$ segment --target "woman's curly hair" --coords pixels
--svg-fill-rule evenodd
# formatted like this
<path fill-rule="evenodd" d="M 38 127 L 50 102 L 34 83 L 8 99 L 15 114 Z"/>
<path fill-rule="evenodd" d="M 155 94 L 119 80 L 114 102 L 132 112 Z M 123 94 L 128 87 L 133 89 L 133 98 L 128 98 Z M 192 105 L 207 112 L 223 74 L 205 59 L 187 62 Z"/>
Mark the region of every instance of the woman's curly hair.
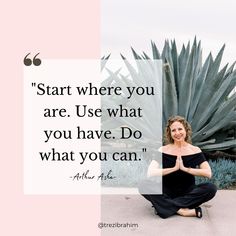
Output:
<path fill-rule="evenodd" d="M 171 132 L 170 127 L 176 121 L 181 123 L 184 127 L 186 132 L 186 136 L 185 141 L 191 144 L 192 142 L 191 140 L 192 130 L 190 125 L 184 117 L 178 116 L 173 116 L 168 119 L 167 124 L 165 130 L 164 139 L 165 137 L 165 143 L 167 144 L 174 143 L 174 141 L 171 136 Z"/>

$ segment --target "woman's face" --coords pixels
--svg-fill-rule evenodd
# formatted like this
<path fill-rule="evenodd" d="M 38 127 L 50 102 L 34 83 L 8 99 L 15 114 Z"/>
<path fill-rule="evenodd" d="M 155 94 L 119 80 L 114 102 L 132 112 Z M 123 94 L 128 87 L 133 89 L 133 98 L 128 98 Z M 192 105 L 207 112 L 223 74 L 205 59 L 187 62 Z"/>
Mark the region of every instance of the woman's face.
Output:
<path fill-rule="evenodd" d="M 185 141 L 186 135 L 186 131 L 182 123 L 181 123 L 177 121 L 176 121 L 170 125 L 171 136 L 174 141 L 174 142 L 178 142 Z"/>

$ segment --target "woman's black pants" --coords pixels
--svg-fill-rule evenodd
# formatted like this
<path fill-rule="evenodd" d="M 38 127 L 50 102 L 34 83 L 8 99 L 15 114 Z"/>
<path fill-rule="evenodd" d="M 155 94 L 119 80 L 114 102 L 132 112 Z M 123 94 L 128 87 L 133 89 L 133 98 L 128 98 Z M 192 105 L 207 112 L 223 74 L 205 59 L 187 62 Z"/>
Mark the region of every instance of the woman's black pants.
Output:
<path fill-rule="evenodd" d="M 148 201 L 150 201 L 156 210 L 158 215 L 162 218 L 166 218 L 175 214 L 181 208 L 188 208 L 192 209 L 197 207 L 203 203 L 208 201 L 214 197 L 216 193 L 217 189 L 215 185 L 211 183 L 203 183 L 201 184 L 192 186 L 191 190 L 187 192 L 183 195 L 173 197 L 166 193 L 169 192 L 163 190 L 164 194 L 143 194 L 142 188 L 142 184 L 139 188 L 139 191 L 141 195 L 145 197 Z"/>

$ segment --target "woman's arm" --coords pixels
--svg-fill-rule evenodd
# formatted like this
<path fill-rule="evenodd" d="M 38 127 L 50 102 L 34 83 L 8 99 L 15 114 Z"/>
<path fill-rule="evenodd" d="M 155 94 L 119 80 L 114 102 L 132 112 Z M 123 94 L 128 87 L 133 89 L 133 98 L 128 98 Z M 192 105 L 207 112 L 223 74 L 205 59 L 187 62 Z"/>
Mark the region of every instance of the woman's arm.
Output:
<path fill-rule="evenodd" d="M 204 161 L 204 162 L 200 164 L 200 168 L 199 169 L 195 168 L 190 168 L 184 167 L 183 162 L 181 157 L 179 157 L 180 169 L 185 172 L 186 172 L 195 176 L 199 176 L 206 177 L 210 179 L 212 176 L 211 168 L 208 162 L 206 161 Z"/>
<path fill-rule="evenodd" d="M 147 177 L 159 176 L 163 176 L 169 174 L 178 170 L 179 168 L 179 161 L 176 161 L 176 165 L 174 167 L 170 168 L 160 168 L 159 163 L 157 161 L 153 160 L 152 160 L 148 168 Z"/>

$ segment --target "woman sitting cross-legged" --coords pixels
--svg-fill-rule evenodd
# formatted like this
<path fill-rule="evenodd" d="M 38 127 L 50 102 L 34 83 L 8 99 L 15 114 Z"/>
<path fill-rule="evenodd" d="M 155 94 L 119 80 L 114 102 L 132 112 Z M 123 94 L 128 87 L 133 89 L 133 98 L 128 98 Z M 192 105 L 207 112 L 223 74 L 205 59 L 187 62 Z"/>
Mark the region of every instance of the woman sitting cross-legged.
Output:
<path fill-rule="evenodd" d="M 214 197 L 217 190 L 215 185 L 211 183 L 204 183 L 197 185 L 195 183 L 195 176 L 199 176 L 211 178 L 212 174 L 211 169 L 202 152 L 199 148 L 191 144 L 191 128 L 188 122 L 182 117 L 176 116 L 169 119 L 166 127 L 165 134 L 168 144 L 160 148 L 159 150 L 162 154 L 162 169 L 156 160 L 152 160 L 148 169 L 148 177 L 158 176 L 162 175 L 163 194 L 153 194 L 145 193 L 144 188 L 145 190 L 148 180 L 142 182 L 139 187 L 139 191 L 147 200 L 151 202 L 155 209 L 157 214 L 162 218 L 166 218 L 176 214 L 183 216 L 194 216 L 200 218 L 202 217 L 202 210 L 200 206 L 203 203 L 208 201 Z"/>

